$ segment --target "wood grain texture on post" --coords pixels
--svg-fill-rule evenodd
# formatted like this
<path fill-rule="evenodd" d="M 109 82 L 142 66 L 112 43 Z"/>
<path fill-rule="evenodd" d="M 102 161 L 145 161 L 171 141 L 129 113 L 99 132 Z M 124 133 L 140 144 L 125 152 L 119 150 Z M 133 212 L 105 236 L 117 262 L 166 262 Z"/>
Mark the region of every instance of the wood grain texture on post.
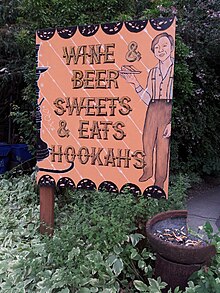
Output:
<path fill-rule="evenodd" d="M 47 234 L 50 236 L 54 235 L 53 234 L 54 228 L 54 187 L 52 186 L 40 186 L 40 233 L 43 234 Z"/>

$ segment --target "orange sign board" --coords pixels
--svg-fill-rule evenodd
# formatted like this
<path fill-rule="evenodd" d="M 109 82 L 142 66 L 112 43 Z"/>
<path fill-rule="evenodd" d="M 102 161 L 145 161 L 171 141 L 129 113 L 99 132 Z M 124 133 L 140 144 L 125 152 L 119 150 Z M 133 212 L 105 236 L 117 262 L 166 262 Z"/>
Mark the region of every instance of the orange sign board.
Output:
<path fill-rule="evenodd" d="M 139 21 L 121 22 L 117 23 L 42 30 L 38 30 L 36 35 L 37 81 L 38 102 L 37 115 L 38 141 L 37 150 L 38 170 L 38 180 L 51 177 L 58 185 L 67 184 L 81 188 L 96 188 L 100 190 L 104 188 L 110 191 L 123 191 L 129 189 L 136 194 L 142 193 L 157 197 L 168 194 L 169 160 L 169 149 L 171 129 L 171 118 L 174 59 L 175 20 L 170 18 Z"/>

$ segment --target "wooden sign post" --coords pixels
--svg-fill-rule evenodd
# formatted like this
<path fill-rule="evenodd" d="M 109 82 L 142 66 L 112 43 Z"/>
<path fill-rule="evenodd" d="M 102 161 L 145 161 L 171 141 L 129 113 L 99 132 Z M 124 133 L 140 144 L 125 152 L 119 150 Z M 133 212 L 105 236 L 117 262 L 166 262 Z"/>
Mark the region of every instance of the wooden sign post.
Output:
<path fill-rule="evenodd" d="M 171 18 L 160 18 L 149 20 L 121 22 L 108 24 L 38 30 L 36 36 L 37 86 L 38 104 L 37 115 L 38 145 L 37 143 L 38 182 L 48 179 L 58 186 L 70 186 L 78 189 L 82 188 L 104 190 L 123 193 L 129 191 L 135 195 L 151 196 L 157 198 L 168 197 L 169 165 L 174 66 L 175 19 Z M 54 197 L 52 189 L 44 187 L 40 189 L 41 207 L 41 220 L 53 228 L 54 218 L 53 213 Z M 41 232 L 50 231 L 41 226 Z"/>
<path fill-rule="evenodd" d="M 41 186 L 39 190 L 40 196 L 40 223 L 41 221 L 40 228 L 40 233 L 43 234 L 47 234 L 50 236 L 54 235 L 53 234 L 54 228 L 54 187 L 50 186 Z"/>

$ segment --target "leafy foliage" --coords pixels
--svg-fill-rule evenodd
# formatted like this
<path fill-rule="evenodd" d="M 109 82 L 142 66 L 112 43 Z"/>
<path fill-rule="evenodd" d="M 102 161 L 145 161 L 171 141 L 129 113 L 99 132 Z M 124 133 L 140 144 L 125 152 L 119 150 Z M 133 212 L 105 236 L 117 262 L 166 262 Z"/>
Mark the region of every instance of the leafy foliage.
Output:
<path fill-rule="evenodd" d="M 28 176 L 9 178 L 5 176 L 0 179 L 0 202 L 2 209 L 0 217 L 0 292 L 5 293 L 29 292 L 48 293 L 67 292 L 71 293 L 90 292 L 110 292 L 131 293 L 140 292 L 161 293 L 166 284 L 159 279 L 153 279 L 153 264 L 155 257 L 151 251 L 142 232 L 142 224 L 151 216 L 166 209 L 183 208 L 186 190 L 189 186 L 189 179 L 184 175 L 173 178 L 169 201 L 141 198 L 137 201 L 132 195 L 117 195 L 94 192 L 77 192 L 73 193 L 67 192 L 65 199 L 60 206 L 60 201 L 56 198 L 56 228 L 53 238 L 44 237 L 38 233 L 39 223 L 39 201 L 35 184 L 35 178 Z M 200 270 L 190 283 L 185 292 L 198 293 L 215 292 L 213 288 L 219 288 L 219 235 L 212 236 L 210 225 L 206 224 L 206 230 L 218 249 L 218 253 L 210 269 Z M 177 287 L 175 293 L 181 292 Z"/>
<path fill-rule="evenodd" d="M 194 85 L 192 94 L 188 93 L 188 97 L 184 95 L 181 102 L 181 92 L 178 92 L 178 108 L 184 115 L 178 114 L 178 117 L 184 117 L 180 125 L 176 127 L 178 137 L 175 137 L 175 141 L 181 142 L 181 152 L 185 159 L 186 164 L 192 169 L 202 169 L 203 172 L 209 173 L 220 170 L 219 150 L 220 132 L 219 134 L 220 108 L 219 83 L 219 65 L 219 14 L 220 6 L 219 1 L 192 1 L 177 1 L 175 3 L 179 16 L 179 20 L 178 31 L 182 38 L 185 44 L 187 44 L 190 50 L 186 60 L 191 73 L 191 79 Z M 183 83 L 188 79 L 184 74 Z M 177 85 L 181 84 L 177 82 Z"/>
<path fill-rule="evenodd" d="M 216 249 L 216 256 L 213 260 L 211 265 L 209 268 L 205 267 L 202 268 L 202 269 L 192 275 L 191 279 L 192 281 L 197 284 L 197 291 L 193 291 L 193 292 L 197 293 L 202 293 L 206 292 L 209 293 L 216 292 L 220 291 L 220 233 L 215 234 L 213 233 L 213 229 L 210 223 L 208 221 L 203 227 L 211 243 L 215 245 Z"/>
<path fill-rule="evenodd" d="M 142 227 L 136 228 L 134 218 L 138 224 L 141 219 L 145 221 L 151 216 L 175 204 L 176 200 L 172 199 L 172 192 L 170 201 L 140 198 L 139 202 L 129 194 L 119 196 L 95 192 L 90 193 L 86 192 L 68 193 L 68 204 L 59 208 L 56 203 L 56 228 L 54 238 L 49 238 L 41 236 L 38 231 L 39 223 L 39 203 L 34 178 L 24 176 L 16 178 L 1 178 L 0 183 L 0 203 L 2 207 L 0 218 L 0 289 L 2 293 L 35 292 L 119 292 L 119 288 L 124 288 L 126 292 L 134 292 L 133 280 L 143 281 L 148 277 L 150 283 L 152 276 L 152 262 L 155 258 L 147 246 L 143 249 L 139 247 L 140 240 L 145 242 L 144 236 L 140 233 Z M 187 186 L 183 187 L 184 181 L 180 175 L 180 181 L 173 186 L 175 192 L 185 191 Z"/>

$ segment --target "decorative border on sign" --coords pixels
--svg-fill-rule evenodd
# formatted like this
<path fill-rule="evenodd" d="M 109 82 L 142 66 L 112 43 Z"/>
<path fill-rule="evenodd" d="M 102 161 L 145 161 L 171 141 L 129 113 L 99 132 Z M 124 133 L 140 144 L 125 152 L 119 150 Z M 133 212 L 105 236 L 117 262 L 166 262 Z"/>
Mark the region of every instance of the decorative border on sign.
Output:
<path fill-rule="evenodd" d="M 41 29 L 37 30 L 37 34 L 40 39 L 46 41 L 50 39 L 54 36 L 56 29 L 54 28 L 50 28 L 46 29 Z"/>
<path fill-rule="evenodd" d="M 79 32 L 84 36 L 89 37 L 95 35 L 97 31 L 101 28 L 103 32 L 109 35 L 114 35 L 120 32 L 123 26 L 124 25 L 128 31 L 133 33 L 137 33 L 145 29 L 148 22 L 148 20 L 131 20 L 133 21 L 119 22 L 109 23 L 98 25 L 100 24 L 94 24 L 84 25 L 69 27 L 60 27 L 56 28 L 41 29 L 37 30 L 37 34 L 40 39 L 46 41 L 51 39 L 54 35 L 56 31 L 61 38 L 68 39 L 72 37 L 76 32 L 78 27 Z M 150 19 L 149 21 L 152 28 L 158 31 L 162 31 L 168 29 L 172 24 L 174 20 L 174 17 L 170 18 L 160 18 Z"/>
<path fill-rule="evenodd" d="M 113 23 L 109 23 L 103 24 L 101 25 L 103 32 L 104 32 L 109 35 L 113 35 L 117 33 L 122 29 L 123 23 L 124 22 L 117 22 Z"/>
<path fill-rule="evenodd" d="M 174 18 L 157 18 L 155 19 L 151 19 L 150 22 L 151 26 L 156 30 L 158 31 L 162 31 L 168 29 L 172 24 L 174 20 Z"/>
<path fill-rule="evenodd" d="M 95 34 L 98 30 L 99 29 L 99 25 L 91 24 L 93 25 L 88 25 L 78 26 L 78 28 L 80 32 L 83 36 L 89 37 L 95 35 Z"/>
<path fill-rule="evenodd" d="M 126 28 L 131 32 L 137 33 L 138 32 L 143 31 L 141 30 L 145 29 L 146 26 L 148 22 L 148 20 L 138 20 L 136 21 L 126 21 L 125 24 Z"/>
<path fill-rule="evenodd" d="M 101 192 L 106 192 L 118 194 L 124 194 L 129 193 L 136 197 L 143 195 L 144 197 L 157 199 L 166 198 L 166 195 L 163 189 L 155 185 L 149 186 L 144 190 L 143 194 L 138 186 L 132 183 L 127 183 L 122 186 L 120 190 L 119 189 L 116 185 L 116 184 L 110 181 L 104 181 L 97 187 L 95 183 L 91 180 L 86 178 L 79 181 L 77 185 L 74 182 L 71 178 L 67 177 L 63 177 L 58 180 L 57 184 L 56 184 L 54 179 L 52 176 L 48 175 L 44 175 L 38 180 L 38 184 L 40 187 L 43 186 L 53 187 L 57 186 L 57 188 L 61 191 L 65 189 L 65 188 L 69 188 L 74 191 L 77 190 L 86 190 L 95 191 L 97 190 Z"/>
<path fill-rule="evenodd" d="M 46 186 L 50 187 L 53 186 L 51 187 L 55 186 L 55 182 L 54 178 L 49 175 L 45 175 L 41 177 L 38 182 L 39 186 Z"/>
<path fill-rule="evenodd" d="M 57 186 L 59 190 L 65 189 L 66 188 L 70 188 L 71 190 L 75 190 L 76 188 L 75 184 L 71 178 L 67 177 L 63 177 L 59 179 L 57 183 Z"/>
<path fill-rule="evenodd" d="M 74 27 L 58 28 L 57 27 L 57 32 L 61 38 L 68 39 L 72 37 L 75 33 L 77 29 L 77 26 L 72 26 Z"/>

